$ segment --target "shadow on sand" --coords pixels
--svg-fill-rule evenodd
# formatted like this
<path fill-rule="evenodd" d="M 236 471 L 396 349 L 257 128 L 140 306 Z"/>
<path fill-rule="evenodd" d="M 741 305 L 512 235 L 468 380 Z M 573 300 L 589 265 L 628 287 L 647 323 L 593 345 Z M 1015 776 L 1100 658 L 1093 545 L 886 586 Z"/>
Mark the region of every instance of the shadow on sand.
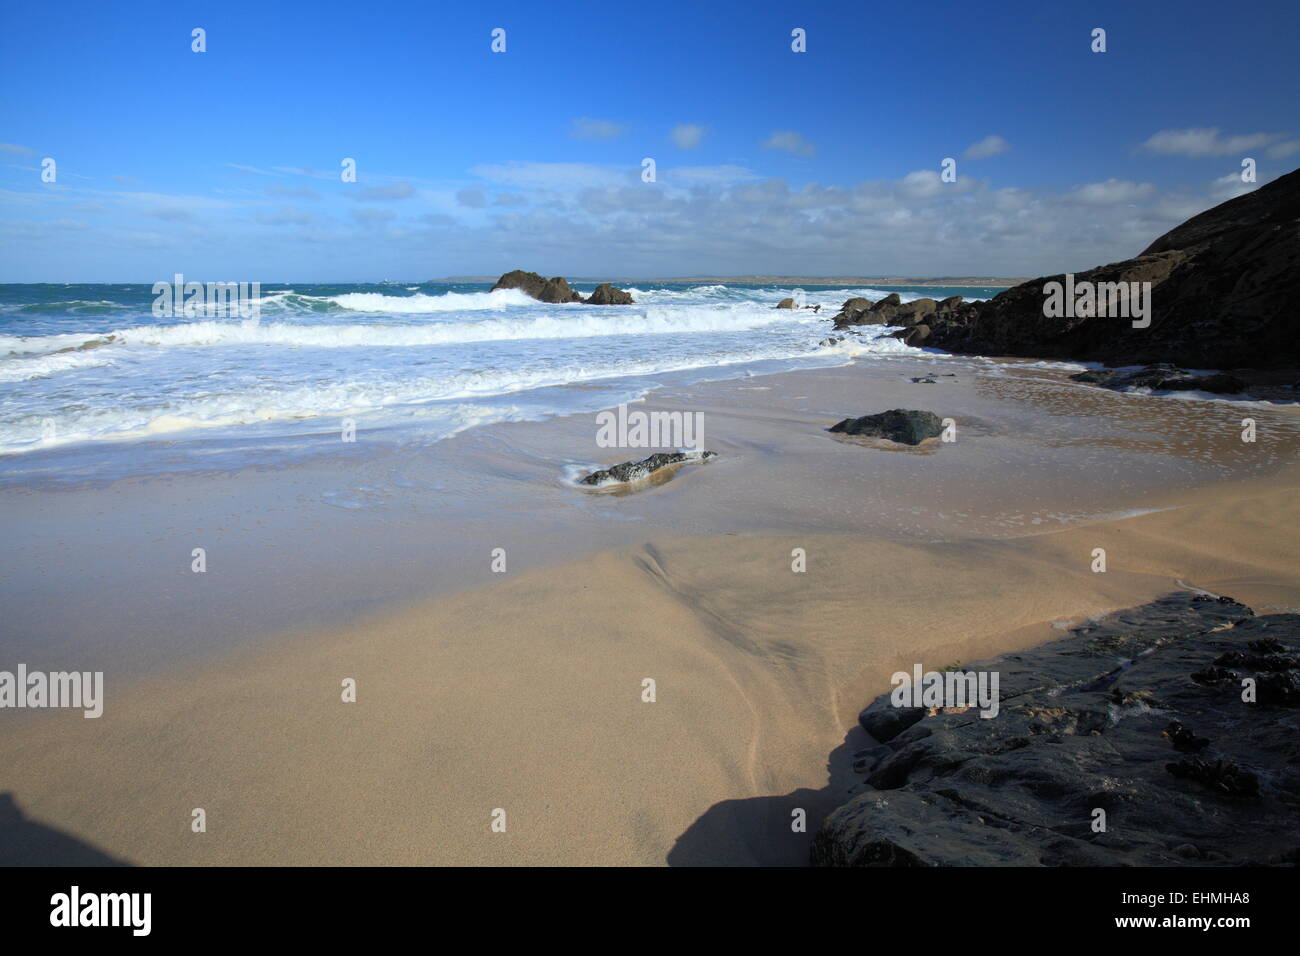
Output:
<path fill-rule="evenodd" d="M 26 816 L 10 791 L 0 794 L 0 866 L 132 866 L 129 862 L 117 859 L 86 842 L 66 833 L 40 823 Z"/>
<path fill-rule="evenodd" d="M 828 782 L 821 790 L 800 789 L 787 794 L 722 801 L 711 807 L 679 837 L 666 859 L 669 866 L 808 866 L 812 841 L 825 816 L 846 802 L 854 785 L 860 790 L 862 778 L 852 772 L 852 754 L 876 743 L 860 728 L 855 726 L 829 755 L 827 764 Z M 806 832 L 794 832 L 792 826 L 797 808 L 806 812 Z"/>

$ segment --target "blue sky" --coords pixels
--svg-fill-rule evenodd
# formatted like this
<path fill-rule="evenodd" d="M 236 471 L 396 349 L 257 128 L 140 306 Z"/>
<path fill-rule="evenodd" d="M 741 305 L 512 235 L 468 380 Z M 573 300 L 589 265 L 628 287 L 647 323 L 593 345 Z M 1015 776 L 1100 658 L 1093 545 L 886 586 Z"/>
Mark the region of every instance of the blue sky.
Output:
<path fill-rule="evenodd" d="M 355 281 L 495 274 L 520 266 L 549 274 L 643 276 L 760 273 L 827 275 L 1035 275 L 1125 258 L 1186 217 L 1251 187 L 1240 180 L 1241 159 L 1256 159 L 1260 184 L 1300 165 L 1296 37 L 1300 35 L 1300 3 L 1154 3 L 634 3 L 28 2 L 5 0 L 0 18 L 0 281 L 153 281 L 180 272 L 198 280 Z M 357 183 L 339 181 L 344 157 L 357 160 Z M 939 182 L 940 163 L 957 160 L 957 182 Z M 790 50 L 794 28 L 807 31 L 807 53 Z M 1107 52 L 1090 51 L 1095 27 L 1106 29 Z M 490 51 L 493 28 L 506 30 L 506 52 Z M 206 30 L 207 52 L 190 50 L 195 27 Z M 40 181 L 44 158 L 56 160 L 56 182 Z M 656 182 L 640 179 L 645 157 L 656 160 Z"/>

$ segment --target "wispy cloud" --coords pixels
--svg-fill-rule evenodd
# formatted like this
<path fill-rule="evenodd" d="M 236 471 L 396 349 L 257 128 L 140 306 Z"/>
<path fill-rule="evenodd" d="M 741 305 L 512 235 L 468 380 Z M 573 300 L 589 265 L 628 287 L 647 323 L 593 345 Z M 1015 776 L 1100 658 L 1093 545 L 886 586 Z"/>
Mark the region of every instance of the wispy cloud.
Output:
<path fill-rule="evenodd" d="M 314 200 L 320 200 L 320 195 L 315 190 L 307 186 L 297 187 L 288 187 L 277 183 L 266 188 L 269 195 L 285 198 L 300 198 Z"/>
<path fill-rule="evenodd" d="M 800 132 L 791 130 L 774 131 L 763 144 L 764 149 L 778 150 L 801 156 L 810 157 L 816 154 L 816 145 L 805 139 Z"/>
<path fill-rule="evenodd" d="M 5 143 L 0 143 L 0 152 L 17 155 L 29 155 L 33 153 L 31 149 L 27 147 L 15 144 Z"/>
<path fill-rule="evenodd" d="M 667 185 L 697 186 L 702 185 L 717 186 L 762 180 L 763 176 L 750 169 L 742 166 L 725 164 L 713 166 L 689 166 L 669 168 L 661 171 L 659 179 Z"/>
<path fill-rule="evenodd" d="M 1209 193 L 1216 201 L 1225 201 L 1253 191 L 1258 187 L 1259 183 L 1246 183 L 1242 181 L 1240 172 L 1231 172 L 1213 180 L 1210 184 Z"/>
<path fill-rule="evenodd" d="M 490 182 L 511 187 L 554 189 L 607 186 L 631 182 L 640 176 L 640 166 L 623 168 L 583 163 L 561 163 L 514 161 L 503 164 L 485 164 L 472 167 L 469 173 Z"/>
<path fill-rule="evenodd" d="M 976 160 L 988 158 L 1008 152 L 1011 148 L 1010 144 L 1002 137 L 994 134 L 990 134 L 967 148 L 962 155 L 967 159 Z"/>
<path fill-rule="evenodd" d="M 1129 203 L 1147 200 L 1155 194 L 1155 187 L 1149 183 L 1139 183 L 1112 178 L 1100 183 L 1085 184 L 1073 190 L 1069 195 L 1084 203 L 1101 205 L 1119 203 Z"/>
<path fill-rule="evenodd" d="M 570 134 L 573 138 L 583 140 L 606 140 L 616 138 L 626 131 L 626 126 L 612 121 L 582 117 L 571 121 Z"/>
<path fill-rule="evenodd" d="M 466 188 L 458 191 L 456 195 L 456 200 L 459 205 L 469 208 L 483 208 L 486 204 L 486 197 L 482 189 L 475 188 Z"/>
<path fill-rule="evenodd" d="M 308 167 L 286 167 L 278 166 L 273 168 L 276 172 L 289 175 L 302 176 L 323 180 L 327 179 L 331 180 L 339 178 L 339 171 L 327 172 Z"/>
<path fill-rule="evenodd" d="M 282 207 L 274 211 L 260 210 L 254 213 L 255 220 L 263 225 L 278 226 L 301 226 L 310 225 L 316 222 L 318 218 L 314 212 L 294 207 Z"/>
<path fill-rule="evenodd" d="M 1138 147 L 1145 151 L 1162 155 L 1178 155 L 1194 158 L 1229 155 L 1263 147 L 1282 138 L 1280 134 L 1255 133 L 1223 137 L 1219 128 L 1161 129 Z"/>
<path fill-rule="evenodd" d="M 386 201 L 406 199 L 415 195 L 415 188 L 408 182 L 401 182 L 388 186 L 364 187 L 359 190 L 351 197 L 359 201 Z"/>
<path fill-rule="evenodd" d="M 395 218 L 395 214 L 391 210 L 375 209 L 354 209 L 351 214 L 353 218 L 365 225 L 376 225 L 391 221 Z"/>
<path fill-rule="evenodd" d="M 678 149 L 685 150 L 691 150 L 697 148 L 707 132 L 704 127 L 696 124 L 683 123 L 674 126 L 670 133 L 670 137 Z"/>
<path fill-rule="evenodd" d="M 232 168 L 238 171 L 253 174 L 268 176 L 274 176 L 278 175 L 276 172 L 249 165 L 228 162 L 224 164 L 227 168 Z"/>

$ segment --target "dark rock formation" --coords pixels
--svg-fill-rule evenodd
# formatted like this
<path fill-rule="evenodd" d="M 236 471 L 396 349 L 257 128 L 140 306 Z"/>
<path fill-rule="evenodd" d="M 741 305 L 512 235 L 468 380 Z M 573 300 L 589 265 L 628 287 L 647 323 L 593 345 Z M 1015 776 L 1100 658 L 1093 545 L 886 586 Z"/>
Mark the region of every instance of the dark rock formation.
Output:
<path fill-rule="evenodd" d="M 586 301 L 579 293 L 571 289 L 566 279 L 562 277 L 544 278 L 537 273 L 515 270 L 501 276 L 491 290 L 504 289 L 519 289 L 534 299 L 549 303 L 583 303 L 598 305 L 618 305 L 635 304 L 632 295 L 609 283 L 600 283 Z"/>
<path fill-rule="evenodd" d="M 942 420 L 932 412 L 915 410 L 892 409 L 882 413 L 855 418 L 845 419 L 830 427 L 828 431 L 858 436 L 878 437 L 909 445 L 916 445 L 928 438 L 940 435 L 943 430 Z"/>
<path fill-rule="evenodd" d="M 776 307 L 778 309 L 795 309 L 795 304 L 793 298 L 788 297 L 781 300 Z"/>
<path fill-rule="evenodd" d="M 999 673 L 1000 712 L 986 720 L 973 711 L 895 709 L 886 693 L 861 713 L 859 723 L 883 745 L 855 753 L 855 768 L 865 775 L 865 789 L 827 817 L 813 844 L 812 862 L 823 865 L 931 866 L 952 865 L 1242 865 L 1294 863 L 1300 854 L 1300 695 L 1266 697 L 1267 682 L 1296 685 L 1300 614 L 1255 615 L 1244 604 L 1183 592 L 1073 629 L 1068 636 L 1023 652 L 965 665 L 960 670 Z M 1243 677 L 1256 680 L 1257 701 L 1243 701 Z M 1228 676 L 1205 684 L 1192 676 L 1215 668 Z M 1097 833 L 1098 809 L 1105 812 L 1105 829 Z"/>
<path fill-rule="evenodd" d="M 634 299 L 629 293 L 609 283 L 602 283 L 596 287 L 587 300 L 587 304 L 598 305 L 621 305 L 634 304 Z"/>
<path fill-rule="evenodd" d="M 929 325 L 922 323 L 908 328 L 902 329 L 898 332 L 894 333 L 894 337 L 900 338 L 908 345 L 919 347 L 926 343 L 931 338 L 931 329 Z"/>
<path fill-rule="evenodd" d="M 1202 213 L 1154 241 L 1136 258 L 1098 267 L 1074 276 L 1075 283 L 1151 282 L 1150 327 L 1134 329 L 1131 318 L 1113 316 L 1051 317 L 1044 315 L 1047 282 L 1066 283 L 1063 275 L 1038 278 L 1007 290 L 983 303 L 938 303 L 931 314 L 911 312 L 911 321 L 902 321 L 880 302 L 868 310 L 846 309 L 836 316 L 836 329 L 884 318 L 888 324 L 929 326 L 926 344 L 961 353 L 1100 361 L 1111 365 L 1163 362 L 1206 368 L 1275 368 L 1300 366 L 1300 338 L 1294 334 L 1296 301 L 1300 301 L 1300 169 Z"/>
<path fill-rule="evenodd" d="M 536 273 L 514 270 L 501 276 L 491 290 L 506 289 L 519 289 L 531 297 L 543 302 L 554 303 L 583 302 L 582 297 L 571 289 L 563 277 L 544 278 Z"/>
<path fill-rule="evenodd" d="M 1195 390 L 1219 394 L 1236 394 L 1246 389 L 1246 382 L 1236 376 L 1224 373 L 1196 376 L 1174 366 L 1161 363 L 1135 371 L 1125 372 L 1108 369 L 1089 370 L 1071 375 L 1073 380 L 1102 386 L 1116 391 L 1134 387 L 1145 387 L 1153 390 L 1174 391 Z"/>
<path fill-rule="evenodd" d="M 877 700 L 859 713 L 859 724 L 877 741 L 882 744 L 887 743 L 927 715 L 928 709 L 920 707 L 894 707 L 887 696 Z"/>
<path fill-rule="evenodd" d="M 834 330 L 844 330 L 859 325 L 879 325 L 909 327 L 915 326 L 921 319 L 934 314 L 948 314 L 962 302 L 962 296 L 956 296 L 937 302 L 930 298 L 923 298 L 904 303 L 897 293 L 892 293 L 874 304 L 868 299 L 857 297 L 847 300 L 834 318 Z"/>
<path fill-rule="evenodd" d="M 662 468 L 683 462 L 706 461 L 716 457 L 716 452 L 704 451 L 698 454 L 680 453 L 658 453 L 639 461 L 624 462 L 592 473 L 578 480 L 581 484 L 596 486 L 608 484 L 632 482 L 646 477 Z"/>

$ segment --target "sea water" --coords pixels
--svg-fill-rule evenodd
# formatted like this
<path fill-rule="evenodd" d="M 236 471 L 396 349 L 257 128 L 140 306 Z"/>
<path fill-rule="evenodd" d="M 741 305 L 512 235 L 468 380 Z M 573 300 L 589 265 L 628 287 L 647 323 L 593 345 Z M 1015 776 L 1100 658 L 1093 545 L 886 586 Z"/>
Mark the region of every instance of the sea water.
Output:
<path fill-rule="evenodd" d="M 905 300 L 956 294 L 985 299 L 999 290 L 906 287 L 805 289 L 806 301 L 821 311 L 774 308 L 795 290 L 770 286 L 670 283 L 627 287 L 637 302 L 629 307 L 538 303 L 517 290 L 491 291 L 488 283 L 332 285 L 262 282 L 258 317 L 155 317 L 152 285 L 0 285 L 0 480 L 109 478 L 193 468 L 272 464 L 333 448 L 348 435 L 400 445 L 435 442 L 481 424 L 595 411 L 644 397 L 657 386 L 845 363 L 853 358 L 914 352 L 880 327 L 866 327 L 853 350 L 819 344 L 830 334 L 830 319 L 850 296 L 879 299 L 894 290 Z"/>

